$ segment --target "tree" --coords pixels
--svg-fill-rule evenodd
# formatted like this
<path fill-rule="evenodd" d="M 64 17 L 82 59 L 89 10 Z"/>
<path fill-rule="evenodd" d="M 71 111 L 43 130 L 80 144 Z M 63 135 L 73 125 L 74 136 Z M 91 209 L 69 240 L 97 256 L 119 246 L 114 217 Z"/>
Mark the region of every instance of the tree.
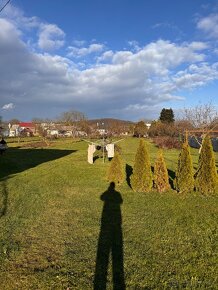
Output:
<path fill-rule="evenodd" d="M 181 193 L 184 193 L 193 191 L 194 187 L 194 180 L 193 165 L 191 156 L 190 152 L 190 148 L 188 144 L 188 142 L 185 142 L 182 147 L 181 151 L 179 155 L 177 168 L 176 173 L 176 178 L 175 182 L 176 190 Z"/>
<path fill-rule="evenodd" d="M 144 140 L 141 139 L 136 153 L 134 166 L 133 167 L 133 173 L 130 180 L 131 186 L 134 191 L 143 192 L 148 192 L 151 190 L 153 183 L 152 173 L 151 168 L 150 160 L 148 152 L 146 148 Z"/>
<path fill-rule="evenodd" d="M 80 123 L 80 122 L 85 120 L 86 119 L 84 114 L 81 112 L 73 110 L 69 111 L 67 111 L 62 113 L 59 119 L 60 122 L 64 123 L 64 124 L 69 126 L 70 125 L 76 125 Z"/>
<path fill-rule="evenodd" d="M 151 124 L 151 126 L 148 132 L 149 136 L 152 137 L 162 136 L 177 137 L 178 135 L 178 131 L 176 127 L 175 127 L 173 123 L 163 123 L 160 121 L 153 121 Z"/>
<path fill-rule="evenodd" d="M 34 123 L 35 125 L 36 131 L 37 133 L 42 139 L 46 144 L 48 146 L 50 145 L 47 138 L 46 139 L 47 135 L 47 129 L 49 128 L 49 123 L 51 123 L 51 120 L 46 119 L 34 118 L 32 120 L 33 125 Z M 46 123 L 48 124 L 46 127 L 46 128 L 41 124 Z"/>
<path fill-rule="evenodd" d="M 108 174 L 107 178 L 109 182 L 114 182 L 114 183 L 119 185 L 123 182 L 124 178 L 124 169 L 122 160 L 120 154 L 116 151 L 114 156 L 110 164 L 109 171 L 108 169 Z"/>
<path fill-rule="evenodd" d="M 157 190 L 159 192 L 164 192 L 170 189 L 168 172 L 167 169 L 162 150 L 159 150 L 157 158 L 155 163 L 154 170 L 154 186 Z"/>
<path fill-rule="evenodd" d="M 191 123 L 195 130 L 197 129 L 198 132 L 192 132 L 192 136 L 198 144 L 200 148 L 199 153 L 201 152 L 203 141 L 206 135 L 207 135 L 211 132 L 218 127 L 218 115 L 216 107 L 210 102 L 205 104 L 195 106 L 195 107 L 190 108 L 186 108 L 183 110 L 183 114 L 184 120 L 189 121 L 187 122 Z"/>
<path fill-rule="evenodd" d="M 15 118 L 10 120 L 9 119 L 9 123 L 12 125 L 21 123 L 20 122 L 20 120 Z"/>
<path fill-rule="evenodd" d="M 217 174 L 214 155 L 210 138 L 208 135 L 203 139 L 202 149 L 200 153 L 199 160 L 198 169 L 196 173 L 196 177 L 195 184 L 196 190 L 202 193 L 203 194 L 210 194 L 215 193 L 217 184 Z"/>
<path fill-rule="evenodd" d="M 51 124 L 55 122 L 54 120 L 47 118 L 39 118 L 35 117 L 32 119 L 32 123 L 36 124 L 40 124 L 44 123 L 47 124 Z"/>
<path fill-rule="evenodd" d="M 179 133 L 184 133 L 184 130 L 193 130 L 194 128 L 191 122 L 187 120 L 177 120 L 176 122 L 175 120 L 174 127 L 175 125 L 175 130 Z"/>
<path fill-rule="evenodd" d="M 164 123 L 173 123 L 175 121 L 174 117 L 174 113 L 172 109 L 170 108 L 171 109 L 167 109 L 163 108 L 160 114 L 159 120 Z"/>
<path fill-rule="evenodd" d="M 59 120 L 57 120 L 63 124 L 63 125 L 68 126 L 72 126 L 74 127 L 73 132 L 74 135 L 78 130 L 83 131 L 87 132 L 85 133 L 90 133 L 89 130 L 89 126 L 85 116 L 82 112 L 71 110 L 72 111 L 63 112 L 59 118 Z"/>
<path fill-rule="evenodd" d="M 145 134 L 146 136 L 146 134 L 148 130 L 147 126 L 144 121 L 141 121 L 137 122 L 134 128 L 134 136 L 141 137 L 143 137 Z"/>
<path fill-rule="evenodd" d="M 209 126 L 216 120 L 218 116 L 216 108 L 211 102 L 208 103 L 189 108 L 184 108 L 183 111 L 183 116 L 184 120 L 185 120 L 192 124 L 193 127 L 207 131 Z"/>

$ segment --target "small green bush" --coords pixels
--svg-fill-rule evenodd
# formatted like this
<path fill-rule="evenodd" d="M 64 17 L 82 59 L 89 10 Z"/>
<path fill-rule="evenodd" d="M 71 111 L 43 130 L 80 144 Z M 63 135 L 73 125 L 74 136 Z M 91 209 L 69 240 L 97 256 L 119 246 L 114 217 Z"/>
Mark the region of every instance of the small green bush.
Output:
<path fill-rule="evenodd" d="M 182 146 L 182 147 L 181 151 L 179 155 L 177 168 L 176 173 L 176 180 L 175 186 L 176 184 L 176 190 L 181 193 L 184 193 L 193 191 L 194 187 L 194 178 L 193 165 L 191 156 L 190 152 L 190 148 L 187 142 L 185 142 Z"/>
<path fill-rule="evenodd" d="M 155 190 L 156 188 L 158 192 L 164 192 L 170 189 L 168 172 L 167 169 L 163 154 L 163 152 L 160 148 L 154 167 L 154 184 Z"/>
<path fill-rule="evenodd" d="M 151 167 L 149 155 L 147 150 L 145 144 L 144 140 L 141 139 L 136 153 L 134 166 L 133 167 L 133 173 L 131 176 L 130 180 L 131 186 L 134 191 L 143 192 L 148 192 L 152 189 L 153 181 Z"/>
<path fill-rule="evenodd" d="M 124 180 L 124 170 L 123 163 L 121 157 L 121 155 L 116 151 L 114 156 L 111 162 L 108 172 L 107 178 L 109 182 L 113 182 L 118 185 L 122 183 Z"/>
<path fill-rule="evenodd" d="M 201 192 L 203 194 L 211 194 L 215 193 L 217 184 L 217 174 L 214 155 L 212 146 L 211 141 L 209 136 L 206 136 L 203 141 L 202 147 L 199 158 L 198 171 L 197 169 L 196 175 L 195 186 L 197 191 Z"/>

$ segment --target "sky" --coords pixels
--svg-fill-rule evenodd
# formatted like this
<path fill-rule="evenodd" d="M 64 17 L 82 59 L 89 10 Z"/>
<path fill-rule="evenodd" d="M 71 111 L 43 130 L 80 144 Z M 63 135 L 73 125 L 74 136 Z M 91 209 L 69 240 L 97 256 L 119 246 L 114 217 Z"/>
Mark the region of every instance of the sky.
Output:
<path fill-rule="evenodd" d="M 16 118 L 22 121 L 30 121 L 34 118 L 46 118 L 55 119 L 65 111 L 74 110 L 81 111 L 90 119 L 106 117 L 137 121 L 141 119 L 157 119 L 162 108 L 172 108 L 177 115 L 182 109 L 204 104 L 210 102 L 218 108 L 218 1 L 212 0 L 133 0 L 82 0 L 78 1 L 66 0 L 12 0 L 0 14 L 0 115 L 5 120 Z M 0 8 L 8 1 L 0 0 Z"/>

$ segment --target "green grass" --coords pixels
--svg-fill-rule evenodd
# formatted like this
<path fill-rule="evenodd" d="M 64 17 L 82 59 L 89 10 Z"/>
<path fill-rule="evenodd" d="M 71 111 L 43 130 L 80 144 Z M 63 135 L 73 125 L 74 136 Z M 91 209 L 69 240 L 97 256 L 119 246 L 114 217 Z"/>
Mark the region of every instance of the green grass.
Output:
<path fill-rule="evenodd" d="M 173 191 L 163 194 L 153 192 L 146 194 L 134 193 L 126 182 L 115 190 L 122 196 L 122 206 L 114 198 L 113 206 L 103 210 L 104 202 L 99 198 L 107 189 L 109 185 L 106 180 L 106 173 L 110 162 L 103 163 L 99 157 L 93 165 L 87 164 L 87 142 L 74 142 L 71 138 L 53 142 L 49 148 L 18 148 L 16 143 L 11 143 L 7 152 L 0 159 L 0 289 L 76 289 L 93 289 L 94 282 L 97 250 L 104 251 L 104 247 L 109 249 L 112 232 L 116 248 L 120 252 L 120 256 L 113 258 L 124 270 L 126 289 L 218 289 L 218 253 L 217 249 L 218 241 L 218 196 L 207 197 L 194 192 L 186 196 L 181 196 Z M 139 139 L 129 138 L 118 143 L 122 148 L 122 156 L 129 172 L 133 163 Z M 171 176 L 173 179 L 179 150 L 169 150 L 164 153 Z M 113 269 L 111 258 L 108 267 L 107 283 L 108 289 L 113 289 L 112 269 Z M 156 157 L 157 149 L 153 144 L 148 143 L 153 166 Z M 123 238 L 123 250 L 124 256 L 123 263 L 121 258 L 122 254 L 119 245 L 121 230 Z M 192 150 L 195 168 L 197 165 L 198 151 Z M 105 280 L 105 276 L 97 276 L 97 284 Z M 112 219 L 113 229 L 106 227 Z M 98 237 L 104 233 L 103 243 Z M 122 217 L 122 229 L 120 225 L 120 213 Z M 215 158 L 218 162 L 218 153 Z"/>

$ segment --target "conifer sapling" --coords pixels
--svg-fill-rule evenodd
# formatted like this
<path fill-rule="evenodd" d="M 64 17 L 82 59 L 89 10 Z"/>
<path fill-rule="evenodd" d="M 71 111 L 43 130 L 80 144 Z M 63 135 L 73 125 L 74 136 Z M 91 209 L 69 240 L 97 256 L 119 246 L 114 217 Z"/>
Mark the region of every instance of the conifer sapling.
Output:
<path fill-rule="evenodd" d="M 191 156 L 190 152 L 190 148 L 187 141 L 182 145 L 182 147 L 181 151 L 179 155 L 177 168 L 176 173 L 176 179 L 175 186 L 176 184 L 176 189 L 178 192 L 185 193 L 190 192 L 194 190 L 194 180 L 193 165 Z"/>
<path fill-rule="evenodd" d="M 164 192 L 170 189 L 168 172 L 167 169 L 163 154 L 163 152 L 160 148 L 154 167 L 154 184 L 155 190 L 156 188 L 158 192 Z"/>
<path fill-rule="evenodd" d="M 109 166 L 108 174 L 107 178 L 109 182 L 113 182 L 118 185 L 122 183 L 124 179 L 124 169 L 122 161 L 120 154 L 116 151 L 114 156 L 110 163 L 110 168 Z"/>
<path fill-rule="evenodd" d="M 217 174 L 215 162 L 215 159 L 212 146 L 211 140 L 209 136 L 206 136 L 203 141 L 202 146 L 201 152 L 200 153 L 199 160 L 198 169 L 196 173 L 196 178 L 195 182 L 196 190 L 202 193 L 203 194 L 208 194 L 215 193 L 217 184 Z"/>
<path fill-rule="evenodd" d="M 133 167 L 133 173 L 131 176 L 130 180 L 131 186 L 134 191 L 143 192 L 148 192 L 152 189 L 153 181 L 151 167 L 149 155 L 147 150 L 145 144 L 144 140 L 141 139 L 136 153 L 134 166 Z"/>

